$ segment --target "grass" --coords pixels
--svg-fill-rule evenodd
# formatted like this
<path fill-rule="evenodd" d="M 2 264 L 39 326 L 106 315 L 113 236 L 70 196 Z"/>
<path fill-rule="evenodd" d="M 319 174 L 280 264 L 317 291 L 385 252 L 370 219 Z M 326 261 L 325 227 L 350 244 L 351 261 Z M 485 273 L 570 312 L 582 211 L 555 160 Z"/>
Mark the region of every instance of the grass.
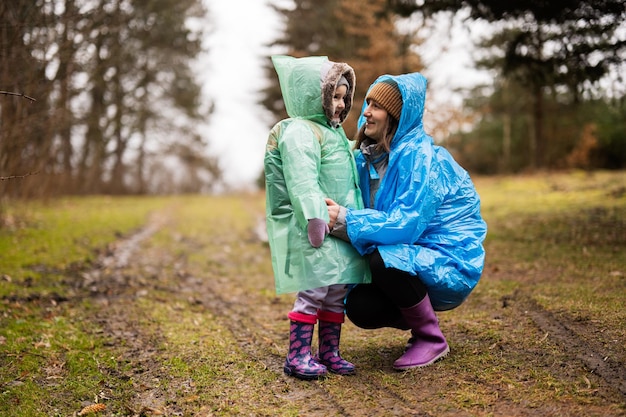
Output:
<path fill-rule="evenodd" d="M 154 320 L 162 325 L 161 332 L 167 338 L 168 349 L 177 352 L 176 358 L 165 359 L 166 365 L 175 378 L 193 380 L 193 389 L 180 395 L 177 405 L 185 415 L 199 409 L 203 412 L 218 415 L 247 415 L 246 407 L 254 403 L 255 415 L 298 416 L 298 409 L 272 395 L 267 395 L 268 390 L 282 392 L 281 381 L 268 371 L 265 364 L 249 352 L 238 347 L 240 343 L 229 330 L 233 327 L 232 319 L 247 323 L 248 317 L 215 316 L 196 302 L 192 308 L 188 307 L 188 294 L 184 293 L 172 300 L 172 291 L 166 290 L 154 296 L 156 301 L 142 300 L 143 308 Z M 266 251 L 259 252 L 258 242 L 250 237 L 263 205 L 262 199 L 236 196 L 211 199 L 201 198 L 187 199 L 185 204 L 175 208 L 178 215 L 175 225 L 155 236 L 153 250 L 160 253 L 185 253 L 185 271 L 165 271 L 164 275 L 176 274 L 218 281 L 219 291 L 236 297 L 251 288 L 238 286 L 239 281 L 229 280 L 230 276 L 247 276 L 254 288 L 255 277 L 272 275 Z M 260 290 L 241 301 L 252 307 L 271 303 L 276 297 L 273 292 Z M 172 239 L 171 230 L 175 230 L 181 240 Z M 260 340 L 264 345 L 273 345 L 273 340 Z M 166 297 L 169 301 L 168 305 L 159 301 Z"/>
<path fill-rule="evenodd" d="M 0 298 L 0 362 L 2 370 L 0 374 L 0 415 L 64 415 L 78 401 L 92 400 L 101 382 L 100 366 L 113 361 L 105 347 L 84 328 L 83 315 L 90 310 L 90 300 L 78 300 L 76 305 L 69 306 L 62 302 L 75 297 L 74 290 L 67 285 L 68 277 L 93 261 L 108 245 L 142 226 L 151 211 L 162 208 L 167 202 L 163 199 L 91 197 L 87 198 L 69 198 L 46 202 L 11 202 L 3 205 L 0 234 Z"/>
<path fill-rule="evenodd" d="M 263 214 L 263 195 L 150 197 L 134 198 L 85 197 L 44 202 L 2 202 L 0 226 L 0 416 L 63 416 L 75 414 L 84 406 L 98 401 L 108 405 L 104 415 L 303 415 L 354 415 L 357 410 L 378 410 L 381 415 L 405 415 L 413 410 L 432 415 L 624 415 L 624 401 L 609 390 L 601 378 L 578 364 L 576 356 L 534 325 L 530 317 L 516 306 L 525 299 L 532 300 L 556 316 L 594 332 L 590 337 L 604 344 L 613 357 L 625 364 L 626 322 L 626 176 L 624 172 L 573 173 L 475 179 L 489 228 L 485 274 L 472 296 L 459 308 L 440 315 L 441 324 L 453 354 L 423 371 L 404 373 L 390 372 L 390 364 L 401 352 L 407 334 L 392 330 L 367 331 L 346 322 L 341 351 L 360 367 L 357 377 L 333 377 L 313 384 L 281 376 L 281 366 L 287 347 L 287 314 L 294 299 L 289 295 L 275 296 L 268 247 L 259 244 L 252 231 Z M 142 243 L 130 266 L 119 271 L 103 268 L 94 263 L 117 240 L 139 229 L 156 215 L 165 220 L 160 230 Z M 93 288 L 80 285 L 94 267 L 102 276 L 101 287 Z"/>
<path fill-rule="evenodd" d="M 482 179 L 479 185 L 485 216 L 489 224 L 489 234 L 487 240 L 489 277 L 511 282 L 518 287 L 520 282 L 533 285 L 532 297 L 545 308 L 554 312 L 563 312 L 573 317 L 593 321 L 605 331 L 612 333 L 621 341 L 625 335 L 626 311 L 623 307 L 626 291 L 626 176 L 623 172 L 615 173 L 602 172 L 596 173 L 575 172 L 569 175 L 552 175 L 498 179 Z M 520 271 L 526 276 L 520 280 Z"/>
<path fill-rule="evenodd" d="M 40 281 L 48 275 L 63 274 L 73 264 L 82 264 L 90 262 L 111 243 L 139 228 L 147 221 L 147 216 L 153 211 L 167 204 L 168 199 L 131 197 L 125 198 L 99 197 L 67 198 L 44 202 L 11 202 L 2 205 L 0 224 L 0 263 L 4 280 L 9 282 L 13 279 L 29 280 L 29 286 L 42 284 L 41 289 L 50 289 L 51 280 Z M 7 290 L 15 291 L 14 287 L 3 286 L 0 295 L 8 295 Z"/>

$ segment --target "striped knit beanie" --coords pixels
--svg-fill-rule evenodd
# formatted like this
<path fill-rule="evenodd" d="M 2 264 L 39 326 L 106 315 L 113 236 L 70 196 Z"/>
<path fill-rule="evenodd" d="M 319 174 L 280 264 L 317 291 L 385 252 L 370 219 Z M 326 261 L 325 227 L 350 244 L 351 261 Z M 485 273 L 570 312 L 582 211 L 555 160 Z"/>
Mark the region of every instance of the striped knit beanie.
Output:
<path fill-rule="evenodd" d="M 401 94 L 399 90 L 396 82 L 390 79 L 388 79 L 377 83 L 371 88 L 366 97 L 366 101 L 371 99 L 375 101 L 392 116 L 399 121 L 403 102 Z"/>

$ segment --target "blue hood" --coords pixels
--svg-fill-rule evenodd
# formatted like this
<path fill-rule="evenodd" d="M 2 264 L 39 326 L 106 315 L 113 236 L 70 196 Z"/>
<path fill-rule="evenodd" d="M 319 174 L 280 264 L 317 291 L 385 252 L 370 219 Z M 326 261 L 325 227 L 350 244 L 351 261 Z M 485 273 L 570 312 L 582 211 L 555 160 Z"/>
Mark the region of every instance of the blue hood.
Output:
<path fill-rule="evenodd" d="M 430 137 L 426 135 L 423 129 L 423 118 L 425 103 L 427 85 L 427 81 L 425 77 L 418 73 L 413 73 L 395 76 L 389 75 L 383 75 L 377 78 L 368 90 L 368 93 L 375 84 L 385 80 L 393 80 L 397 84 L 403 100 L 403 105 L 397 131 L 391 144 L 391 148 L 395 147 L 402 141 L 407 139 L 407 135 L 413 138 L 418 137 L 422 139 L 433 141 Z M 364 111 L 368 103 L 364 103 L 358 122 L 359 129 L 365 122 Z M 425 139 L 422 135 L 426 136 Z"/>

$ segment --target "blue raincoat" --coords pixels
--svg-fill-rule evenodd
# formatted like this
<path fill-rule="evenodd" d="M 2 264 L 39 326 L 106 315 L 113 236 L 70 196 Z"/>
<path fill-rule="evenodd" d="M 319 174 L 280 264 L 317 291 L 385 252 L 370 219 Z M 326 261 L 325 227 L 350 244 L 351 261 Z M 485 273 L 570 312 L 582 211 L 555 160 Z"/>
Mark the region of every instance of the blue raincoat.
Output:
<path fill-rule="evenodd" d="M 346 217 L 347 233 L 354 247 L 363 255 L 378 249 L 386 267 L 398 269 L 419 277 L 426 286 L 433 306 L 437 310 L 453 309 L 462 303 L 478 283 L 484 266 L 485 252 L 482 244 L 488 229 L 480 214 L 480 199 L 468 174 L 443 147 L 435 146 L 431 137 L 425 133 L 422 122 L 427 81 L 420 73 L 413 73 L 396 76 L 382 75 L 372 85 L 389 78 L 395 80 L 404 100 L 398 128 L 390 146 L 388 166 L 375 197 L 373 207 L 360 210 L 347 210 Z M 364 156 L 358 151 L 356 159 L 363 195 L 369 196 L 369 168 Z M 366 121 L 362 113 L 358 122 L 360 127 Z"/>
<path fill-rule="evenodd" d="M 341 126 L 333 127 L 329 121 L 331 103 L 337 83 L 342 75 L 346 78 L 351 87 L 340 120 L 344 121 L 351 106 L 355 82 L 354 70 L 345 64 L 331 62 L 325 57 L 296 58 L 285 56 L 273 56 L 272 60 L 279 77 L 281 89 L 289 118 L 279 122 L 272 128 L 267 142 L 264 163 L 266 186 L 266 221 L 277 293 L 294 292 L 336 284 L 349 284 L 370 282 L 370 275 L 367 262 L 349 243 L 328 235 L 320 248 L 313 248 L 308 240 L 307 229 L 308 220 L 315 217 L 329 222 L 328 210 L 324 198 L 328 197 L 347 207 L 361 209 L 363 205 L 353 153 L 349 142 Z"/>

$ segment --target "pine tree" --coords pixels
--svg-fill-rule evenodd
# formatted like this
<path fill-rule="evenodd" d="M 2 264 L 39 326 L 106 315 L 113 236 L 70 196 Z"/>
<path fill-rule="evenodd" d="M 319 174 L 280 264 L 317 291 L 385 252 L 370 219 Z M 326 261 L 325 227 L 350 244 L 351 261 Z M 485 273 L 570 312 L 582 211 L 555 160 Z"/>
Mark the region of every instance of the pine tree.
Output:
<path fill-rule="evenodd" d="M 548 162 L 546 148 L 548 141 L 546 130 L 548 107 L 551 98 L 545 93 L 555 89 L 568 90 L 567 98 L 576 106 L 585 95 L 591 95 L 600 80 L 611 72 L 618 74 L 623 84 L 624 57 L 626 42 L 622 34 L 626 17 L 626 3 L 622 0 L 607 0 L 519 1 L 509 2 L 498 0 L 434 0 L 423 2 L 412 0 L 390 0 L 390 4 L 397 12 L 407 16 L 417 12 L 427 18 L 440 12 L 469 13 L 469 18 L 493 23 L 494 34 L 480 45 L 487 57 L 478 64 L 494 70 L 512 83 L 517 83 L 526 87 L 524 92 L 532 101 L 528 114 L 531 127 L 528 131 L 529 155 L 529 168 L 543 167 Z"/>

